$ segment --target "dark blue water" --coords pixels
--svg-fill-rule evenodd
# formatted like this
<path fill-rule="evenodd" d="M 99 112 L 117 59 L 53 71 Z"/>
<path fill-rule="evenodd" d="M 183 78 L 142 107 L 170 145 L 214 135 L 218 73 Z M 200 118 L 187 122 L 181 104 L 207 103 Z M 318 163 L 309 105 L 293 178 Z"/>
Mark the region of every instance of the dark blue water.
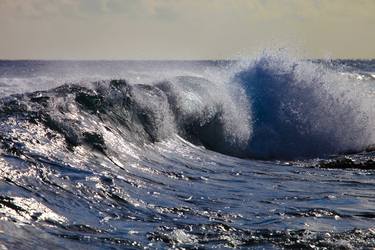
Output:
<path fill-rule="evenodd" d="M 3 249 L 154 249 L 176 248 L 180 249 L 233 248 L 354 249 L 375 247 L 375 176 L 373 146 L 375 142 L 374 61 L 303 61 L 284 55 L 267 55 L 250 60 L 238 61 L 141 62 L 115 61 L 80 62 L 72 61 L 0 61 L 0 244 Z"/>

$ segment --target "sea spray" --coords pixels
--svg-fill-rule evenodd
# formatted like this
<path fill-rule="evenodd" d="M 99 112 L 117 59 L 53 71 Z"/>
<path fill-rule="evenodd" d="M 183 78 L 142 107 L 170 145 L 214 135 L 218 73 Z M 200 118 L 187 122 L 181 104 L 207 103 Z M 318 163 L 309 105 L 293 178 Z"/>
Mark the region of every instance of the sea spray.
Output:
<path fill-rule="evenodd" d="M 369 89 L 368 84 L 351 79 L 324 65 L 304 60 L 299 60 L 283 53 L 270 54 L 266 53 L 251 61 L 243 62 L 240 70 L 234 75 L 234 80 L 240 82 L 245 89 L 252 107 L 253 125 L 253 134 L 247 148 L 247 157 L 270 159 L 285 159 L 307 157 L 314 157 L 351 151 L 356 152 L 362 151 L 369 145 L 375 143 L 375 104 L 373 100 L 374 95 Z"/>

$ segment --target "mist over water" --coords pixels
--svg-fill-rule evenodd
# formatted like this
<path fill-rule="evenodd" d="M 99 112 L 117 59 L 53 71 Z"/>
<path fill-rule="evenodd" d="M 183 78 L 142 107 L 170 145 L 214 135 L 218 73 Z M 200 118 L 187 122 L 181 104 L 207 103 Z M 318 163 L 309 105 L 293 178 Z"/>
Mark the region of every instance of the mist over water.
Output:
<path fill-rule="evenodd" d="M 0 215 L 1 245 L 8 248 L 28 249 L 36 247 L 109 249 L 219 248 L 345 248 L 374 247 L 374 172 L 370 170 L 330 170 L 311 167 L 318 165 L 321 160 L 344 156 L 354 161 L 371 162 L 374 153 L 364 151 L 375 143 L 374 63 L 370 61 L 317 61 L 301 60 L 283 52 L 267 52 L 251 59 L 232 61 L 104 61 L 90 62 L 66 61 L 0 61 Z"/>

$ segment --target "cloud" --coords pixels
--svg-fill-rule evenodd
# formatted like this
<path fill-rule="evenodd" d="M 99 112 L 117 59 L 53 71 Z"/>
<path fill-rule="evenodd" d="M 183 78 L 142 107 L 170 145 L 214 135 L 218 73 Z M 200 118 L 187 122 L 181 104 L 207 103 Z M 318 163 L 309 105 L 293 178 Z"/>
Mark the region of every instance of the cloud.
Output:
<path fill-rule="evenodd" d="M 195 16 L 195 13 L 203 14 L 205 12 L 208 14 L 215 12 L 221 12 L 229 15 L 231 11 L 241 12 L 250 16 L 265 17 L 276 16 L 286 16 L 291 14 L 301 16 L 306 16 L 322 14 L 326 15 L 329 14 L 353 15 L 362 14 L 368 16 L 373 14 L 375 7 L 375 1 L 371 0 L 360 0 L 356 1 L 348 0 L 332 0 L 328 1 L 314 0 L 307 1 L 291 0 L 255 0 L 251 1 L 247 0 L 201 0 L 197 1 L 193 0 L 0 0 L 0 13 L 9 16 L 15 15 L 19 16 L 32 17 L 58 15 L 94 15 L 96 16 L 121 15 L 133 17 L 160 17 Z"/>
<path fill-rule="evenodd" d="M 0 10 L 0 15 L 4 18 L 42 18 L 46 17 L 59 16 L 73 13 L 77 11 L 77 5 L 76 1 L 72 0 L 18 0 L 0 0 L 3 1 Z"/>
<path fill-rule="evenodd" d="M 126 17 L 130 19 L 147 19 L 170 20 L 178 18 L 178 12 L 183 13 L 183 6 L 189 7 L 189 2 L 183 0 L 176 4 L 175 1 L 163 0 L 0 0 L 0 19 L 37 18 L 42 18 L 46 19 L 51 18 L 92 18 L 90 17 L 100 18 L 104 17 L 107 18 L 119 16 Z"/>

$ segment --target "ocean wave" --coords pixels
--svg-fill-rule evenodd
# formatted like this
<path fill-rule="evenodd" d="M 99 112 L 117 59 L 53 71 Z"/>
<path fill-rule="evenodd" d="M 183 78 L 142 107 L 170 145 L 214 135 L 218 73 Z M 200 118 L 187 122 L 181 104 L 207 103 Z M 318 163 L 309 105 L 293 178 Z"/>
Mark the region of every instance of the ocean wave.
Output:
<path fill-rule="evenodd" d="M 375 108 L 372 100 L 374 93 L 372 82 L 355 80 L 321 64 L 308 61 L 297 60 L 281 54 L 265 54 L 253 60 L 237 62 L 224 71 L 225 77 L 221 77 L 220 81 L 196 76 L 177 76 L 147 84 L 130 84 L 124 80 L 106 80 L 82 84 L 67 84 L 48 91 L 40 91 L 9 96 L 1 99 L 1 119 L 20 118 L 36 121 L 62 135 L 70 146 L 75 146 L 90 143 L 104 152 L 106 141 L 104 129 L 115 131 L 127 141 L 138 143 L 156 142 L 178 135 L 197 145 L 201 145 L 218 152 L 239 157 L 269 159 L 289 159 L 324 156 L 332 154 L 363 151 L 369 146 L 375 143 L 374 124 Z"/>

